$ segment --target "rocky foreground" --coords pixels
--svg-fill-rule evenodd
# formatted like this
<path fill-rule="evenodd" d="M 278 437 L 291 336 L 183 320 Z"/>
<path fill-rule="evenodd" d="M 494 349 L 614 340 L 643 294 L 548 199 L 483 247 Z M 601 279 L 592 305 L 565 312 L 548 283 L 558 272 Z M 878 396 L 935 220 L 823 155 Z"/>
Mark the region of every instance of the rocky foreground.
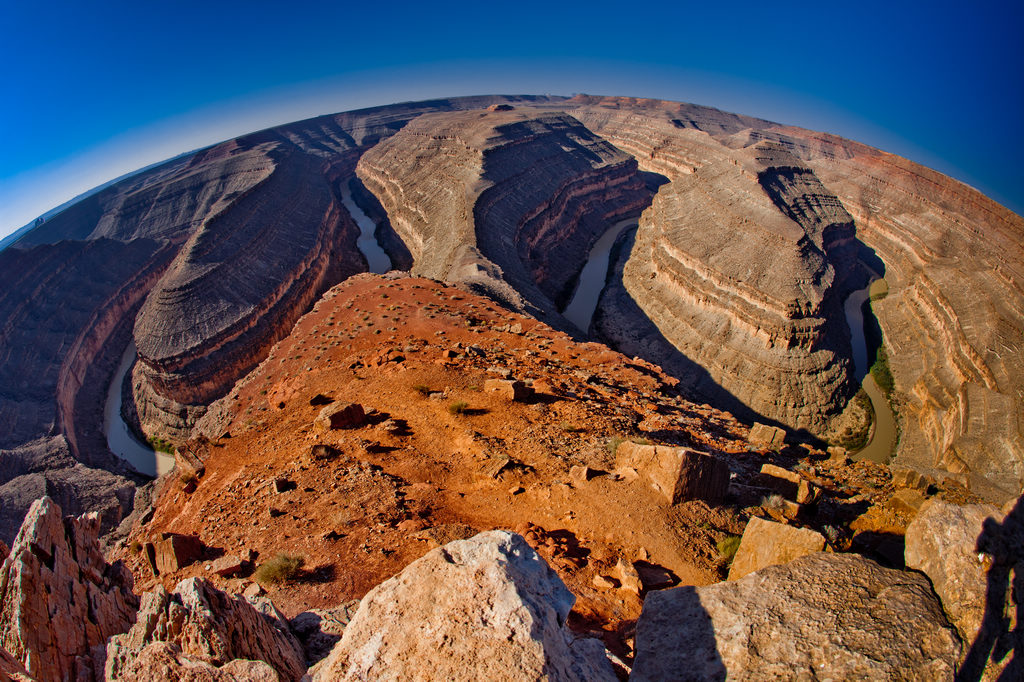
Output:
<path fill-rule="evenodd" d="M 11 680 L 256 680 L 414 679 L 575 680 L 754 679 L 884 679 L 941 680 L 985 678 L 1018 679 L 1020 671 L 1019 649 L 1007 664 L 999 652 L 985 668 L 991 646 L 978 654 L 979 642 L 1021 635 L 993 629 L 1003 618 L 986 614 L 980 630 L 958 630 L 947 619 L 942 606 L 980 591 L 985 578 L 956 554 L 970 554 L 973 530 L 950 534 L 946 524 L 922 521 L 907 538 L 916 543 L 943 542 L 955 555 L 931 580 L 955 573 L 959 584 L 940 601 L 923 574 L 888 569 L 857 555 L 812 553 L 780 566 L 768 566 L 737 581 L 704 587 L 682 587 L 649 593 L 637 626 L 634 665 L 608 652 L 601 642 L 566 627 L 575 598 L 556 574 L 521 536 L 505 531 L 490 531 L 434 549 L 370 591 L 344 620 L 330 619 L 330 611 L 306 611 L 289 620 L 265 596 L 227 594 L 200 577 L 181 580 L 171 592 L 159 587 L 138 599 L 131 591 L 131 580 L 121 561 L 111 565 L 99 558 L 96 515 L 62 519 L 60 509 L 45 497 L 34 504 L 0 572 L 0 674 Z M 1005 540 L 1019 543 L 1015 566 L 998 553 L 990 558 L 1020 572 L 1020 521 L 1007 518 L 1001 525 L 1016 532 Z M 963 663 L 966 641 L 975 641 Z M 985 523 L 999 524 L 997 511 Z"/>
<path fill-rule="evenodd" d="M 14 679 L 322 680 L 343 679 L 876 679 L 1015 679 L 1020 628 L 1001 614 L 1016 607 L 1009 580 L 1021 572 L 1021 505 L 983 505 L 953 477 L 939 480 L 782 441 L 771 428 L 749 429 L 730 415 L 674 396 L 673 379 L 656 367 L 574 339 L 526 316 L 510 315 L 488 299 L 435 281 L 393 273 L 386 277 L 359 275 L 332 289 L 199 424 L 207 435 L 178 448 L 176 469 L 141 491 L 137 513 L 100 547 L 98 514 L 68 519 L 50 498 L 35 501 L 0 570 L 0 670 Z"/>

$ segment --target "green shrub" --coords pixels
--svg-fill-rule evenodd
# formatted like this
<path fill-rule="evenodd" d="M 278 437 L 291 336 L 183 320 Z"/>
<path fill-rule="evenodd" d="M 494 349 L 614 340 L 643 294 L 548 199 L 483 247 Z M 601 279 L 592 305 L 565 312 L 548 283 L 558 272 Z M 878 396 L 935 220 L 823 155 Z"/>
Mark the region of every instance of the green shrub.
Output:
<path fill-rule="evenodd" d="M 284 554 L 278 554 L 259 566 L 255 573 L 256 581 L 263 583 L 277 583 L 294 581 L 301 576 L 301 569 L 305 562 L 304 557 Z"/>
<path fill-rule="evenodd" d="M 429 386 L 422 384 L 417 384 L 412 387 L 415 391 L 419 392 L 422 396 L 427 396 L 433 391 Z"/>
<path fill-rule="evenodd" d="M 727 561 L 732 561 L 739 547 L 741 540 L 741 536 L 730 535 L 717 542 L 717 549 L 720 556 Z"/>
<path fill-rule="evenodd" d="M 614 436 L 609 439 L 607 446 L 609 450 L 611 455 L 615 455 L 619 446 L 628 439 L 621 436 Z"/>
<path fill-rule="evenodd" d="M 175 447 L 171 442 L 156 436 L 147 438 L 147 441 L 154 450 L 174 455 Z"/>
<path fill-rule="evenodd" d="M 887 354 L 884 348 L 879 346 L 875 362 L 871 367 L 870 372 L 876 383 L 883 392 L 888 396 L 892 391 L 894 387 L 894 380 L 888 363 Z"/>
<path fill-rule="evenodd" d="M 461 414 L 465 413 L 469 406 L 467 402 L 462 401 L 458 401 L 450 404 L 448 407 L 448 412 L 454 415 Z"/>

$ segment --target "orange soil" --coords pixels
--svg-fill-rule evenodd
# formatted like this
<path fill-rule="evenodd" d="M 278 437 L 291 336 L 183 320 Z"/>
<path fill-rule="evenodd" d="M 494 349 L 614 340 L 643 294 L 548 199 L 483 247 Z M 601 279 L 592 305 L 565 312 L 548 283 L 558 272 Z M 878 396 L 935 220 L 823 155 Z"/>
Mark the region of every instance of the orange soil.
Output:
<path fill-rule="evenodd" d="M 746 511 L 695 501 L 669 507 L 642 481 L 615 476 L 611 445 L 623 437 L 690 446 L 727 458 L 734 471 L 756 471 L 769 452 L 748 450 L 747 428 L 725 413 L 672 396 L 674 381 L 648 362 L 624 357 L 597 343 L 581 343 L 530 318 L 501 309 L 491 301 L 432 280 L 358 275 L 331 289 L 227 399 L 232 417 L 223 437 L 216 440 L 198 488 L 188 494 L 175 472 L 165 478 L 152 518 L 114 552 L 132 568 L 140 592 L 160 582 L 169 589 L 183 578 L 203 575 L 230 592 L 240 592 L 252 578 L 220 578 L 207 571 L 208 559 L 155 579 L 135 546 L 166 532 L 197 534 L 214 553 L 258 552 L 257 564 L 281 552 L 305 557 L 306 577 L 294 583 L 265 585 L 275 604 L 289 617 L 310 608 L 329 608 L 362 595 L 437 545 L 487 529 L 504 528 L 523 533 L 579 598 L 569 622 L 578 630 L 599 632 L 613 650 L 628 657 L 630 630 L 642 607 L 639 596 L 617 586 L 615 566 L 620 557 L 670 570 L 680 584 L 701 585 L 721 580 L 724 564 L 715 547 L 719 539 L 742 532 Z M 318 394 L 364 406 L 371 422 L 361 428 L 320 432 L 312 425 L 321 408 L 309 403 Z M 504 371 L 535 386 L 536 399 L 522 404 L 482 390 L 485 381 Z M 310 449 L 321 442 L 339 448 L 340 456 L 324 462 L 311 458 Z M 569 475 L 572 466 L 587 466 L 596 474 L 588 480 Z M 273 482 L 282 477 L 296 484 L 291 491 L 276 494 Z M 451 404 L 467 403 L 464 413 L 452 413 Z"/>

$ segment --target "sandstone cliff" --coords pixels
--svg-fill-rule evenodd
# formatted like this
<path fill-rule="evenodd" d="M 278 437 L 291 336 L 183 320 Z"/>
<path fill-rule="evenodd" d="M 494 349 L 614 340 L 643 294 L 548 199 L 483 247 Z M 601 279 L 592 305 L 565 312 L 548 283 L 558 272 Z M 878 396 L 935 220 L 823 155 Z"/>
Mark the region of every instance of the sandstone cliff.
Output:
<path fill-rule="evenodd" d="M 137 430 L 166 438 L 183 436 L 207 404 L 251 368 L 326 286 L 365 267 L 355 245 L 355 230 L 336 198 L 338 186 L 352 178 L 355 162 L 363 151 L 423 112 L 484 107 L 496 101 L 546 101 L 550 98 L 484 96 L 381 107 L 303 121 L 235 139 L 174 160 L 121 181 L 72 206 L 20 237 L 0 254 L 0 418 L 8 428 L 0 436 L 0 447 L 16 450 L 39 438 L 61 434 L 73 458 L 93 467 L 118 471 L 127 468 L 109 453 L 101 428 L 103 395 L 132 332 L 143 359 L 137 366 L 126 412 Z M 12 519 L 24 513 L 29 496 L 20 495 L 17 510 L 5 503 Z M 76 500 L 76 477 L 69 474 L 68 501 Z M 118 520 L 105 513 L 104 524 Z"/>
<path fill-rule="evenodd" d="M 717 157 L 728 164 L 731 156 L 760 180 L 734 199 L 750 202 L 760 188 L 789 217 L 804 227 L 811 212 L 813 222 L 844 231 L 852 218 L 855 239 L 869 248 L 859 250 L 859 259 L 886 279 L 891 294 L 872 305 L 881 325 L 896 383 L 902 418 L 898 460 L 923 469 L 936 468 L 966 474 L 978 490 L 999 501 L 1019 493 L 1024 482 L 1024 402 L 1018 389 L 1024 379 L 1024 367 L 1016 350 L 1024 337 L 1021 283 L 1024 279 L 1024 220 L 969 187 L 905 159 L 842 138 L 690 105 L 644 99 L 580 97 L 560 105 L 591 129 L 636 157 L 641 168 L 662 173 L 674 180 L 659 191 L 669 198 L 696 185 L 715 172 L 707 166 Z M 627 289 L 631 270 L 637 298 L 610 290 L 609 308 L 673 306 L 667 294 L 637 289 L 638 270 L 654 267 L 640 258 L 626 268 Z M 648 256 L 656 221 L 672 226 L 677 216 L 656 213 L 656 209 L 675 202 L 657 198 L 637 236 L 638 256 Z M 779 171 L 745 164 L 767 141 L 800 160 Z M 730 381 L 717 371 L 716 347 L 690 350 L 683 370 L 706 369 L 712 381 Z M 655 329 L 646 334 L 644 343 L 665 358 L 677 342 L 670 327 L 654 319 Z M 793 405 L 764 406 L 768 416 L 795 426 Z M 812 395 L 829 394 L 829 371 L 822 386 L 805 374 L 801 380 Z M 734 396 L 742 403 L 757 402 L 757 386 L 735 386 Z M 722 217 L 701 213 L 699 219 L 714 222 Z M 824 325 L 842 329 L 841 320 L 831 320 Z M 708 190 L 711 197 L 728 189 Z"/>
<path fill-rule="evenodd" d="M 632 158 L 597 137 L 572 118 L 561 114 L 513 110 L 424 115 L 364 155 L 356 168 L 360 178 L 386 209 L 391 225 L 411 251 L 414 274 L 470 283 L 521 309 L 521 295 L 533 313 L 546 318 L 567 303 L 589 248 L 615 219 L 638 212 L 649 202 L 649 194 Z"/>
<path fill-rule="evenodd" d="M 721 391 L 733 395 L 750 411 L 798 428 L 823 433 L 830 415 L 840 411 L 852 393 L 849 337 L 842 315 L 842 303 L 852 265 L 852 221 L 809 170 L 783 150 L 761 145 L 739 153 L 704 143 L 705 134 L 690 132 L 694 150 L 704 152 L 695 171 L 675 174 L 658 192 L 652 205 L 644 214 L 621 279 L 605 294 L 597 330 L 627 352 L 639 354 L 677 370 L 685 385 L 698 395 L 715 400 Z M 657 329 L 645 334 L 635 320 L 637 307 Z M 662 336 L 675 350 L 664 355 L 648 352 Z"/>

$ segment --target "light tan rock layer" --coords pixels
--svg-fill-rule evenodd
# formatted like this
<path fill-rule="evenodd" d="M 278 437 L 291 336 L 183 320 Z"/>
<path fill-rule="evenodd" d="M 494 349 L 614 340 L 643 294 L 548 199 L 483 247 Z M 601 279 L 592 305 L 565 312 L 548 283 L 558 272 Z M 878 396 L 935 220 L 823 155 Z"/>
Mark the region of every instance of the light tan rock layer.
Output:
<path fill-rule="evenodd" d="M 412 253 L 414 274 L 475 284 L 521 308 L 520 295 L 543 317 L 566 304 L 590 246 L 616 218 L 638 212 L 650 198 L 634 160 L 564 114 L 515 109 L 511 111 L 463 112 L 422 116 L 363 156 L 357 168 L 358 175 L 385 208 L 392 225 Z"/>
<path fill-rule="evenodd" d="M 467 540 L 454 541 L 432 551 L 368 593 L 331 654 L 313 670 L 313 680 L 521 680 L 612 680 L 616 678 L 599 640 L 577 640 L 563 625 L 576 598 L 522 537 L 506 531 L 487 531 Z"/>
<path fill-rule="evenodd" d="M 836 391 L 835 343 L 823 345 L 826 351 L 796 352 L 791 360 L 772 359 L 764 338 L 786 338 L 770 331 L 779 325 L 762 325 L 756 334 L 728 302 L 732 291 L 716 292 L 697 277 L 679 278 L 688 269 L 673 262 L 672 251 L 689 253 L 694 224 L 730 224 L 747 235 L 763 234 L 762 215 L 771 213 L 766 195 L 789 217 L 804 226 L 806 216 L 852 216 L 861 259 L 888 282 L 890 295 L 872 306 L 880 322 L 899 394 L 904 397 L 898 460 L 924 469 L 933 467 L 968 474 L 975 491 L 1001 502 L 1019 493 L 1024 483 L 1024 362 L 1019 352 L 1024 334 L 1024 219 L 969 187 L 905 159 L 842 138 L 686 104 L 624 98 L 579 97 L 560 105 L 591 129 L 636 157 L 642 169 L 660 172 L 671 178 L 642 219 L 634 254 L 624 276 L 631 296 L 668 340 L 628 338 L 639 349 L 667 355 L 666 343 L 684 352 L 699 367 L 749 405 L 792 426 L 821 420 L 813 412 L 834 410 Z M 777 193 L 773 179 L 755 184 L 750 159 L 766 146 L 784 150 L 799 162 L 767 166 L 800 168 L 799 175 L 782 179 L 789 188 Z M 731 274 L 746 283 L 759 281 L 756 255 L 751 273 L 740 267 L 708 267 L 705 252 L 695 273 Z M 730 362 L 725 347 L 747 337 L 758 341 Z M 785 264 L 785 249 L 761 236 L 759 243 Z M 771 392 L 742 377 L 756 376 L 759 369 Z M 810 396 L 805 407 L 792 404 L 801 395 Z M 686 211 L 693 193 L 705 194 Z M 767 397 L 774 392 L 783 397 L 775 404 Z"/>
<path fill-rule="evenodd" d="M 740 580 L 703 587 L 682 587 L 648 594 L 637 626 L 635 663 L 630 680 L 696 679 L 765 680 L 805 676 L 809 679 L 895 679 L 929 681 L 953 679 L 962 644 L 947 620 L 926 579 L 918 574 L 888 569 L 857 555 L 816 553 L 779 566 L 769 566 Z"/>

